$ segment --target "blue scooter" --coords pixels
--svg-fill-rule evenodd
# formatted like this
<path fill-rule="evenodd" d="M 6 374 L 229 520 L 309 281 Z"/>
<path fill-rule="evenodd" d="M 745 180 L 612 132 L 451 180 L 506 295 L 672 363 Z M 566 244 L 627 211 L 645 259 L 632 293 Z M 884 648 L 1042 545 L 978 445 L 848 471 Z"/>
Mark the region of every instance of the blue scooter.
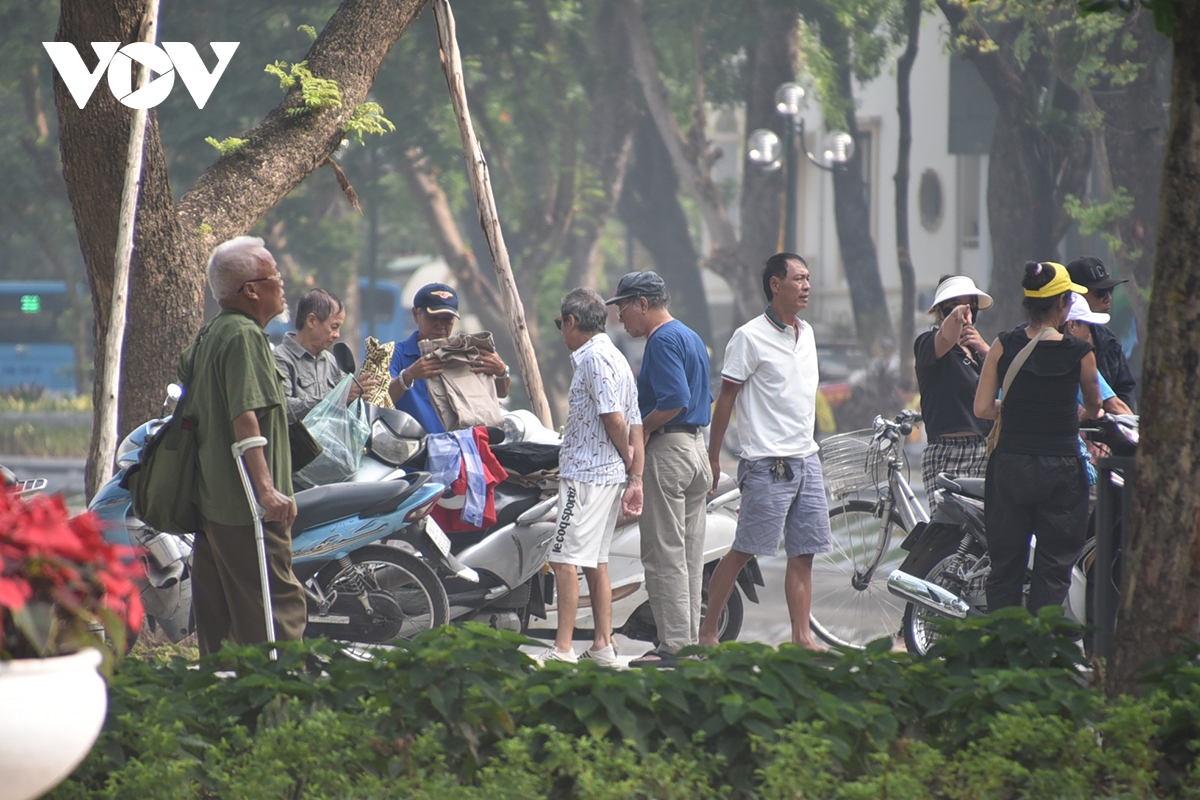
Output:
<path fill-rule="evenodd" d="M 427 515 L 445 488 L 424 472 L 409 472 L 388 480 L 327 485 L 295 493 L 298 515 L 292 527 L 293 571 L 304 587 L 309 606 L 305 637 L 324 636 L 335 640 L 365 644 L 383 643 L 447 623 L 449 616 L 448 600 L 442 582 L 425 561 L 402 549 L 382 542 L 398 535 Z M 181 536 L 155 531 L 133 516 L 129 491 L 120 485 L 128 469 L 138 461 L 145 440 L 169 419 L 183 392 L 172 384 L 162 418 L 142 424 L 124 439 L 117 450 L 118 473 L 101 488 L 88 507 L 106 522 L 105 537 L 112 542 L 142 548 L 146 576 L 140 589 L 150 627 L 160 629 L 170 641 L 179 641 L 194 630 L 190 564 L 194 535 Z M 373 435 L 387 435 L 386 426 L 378 426 Z"/>

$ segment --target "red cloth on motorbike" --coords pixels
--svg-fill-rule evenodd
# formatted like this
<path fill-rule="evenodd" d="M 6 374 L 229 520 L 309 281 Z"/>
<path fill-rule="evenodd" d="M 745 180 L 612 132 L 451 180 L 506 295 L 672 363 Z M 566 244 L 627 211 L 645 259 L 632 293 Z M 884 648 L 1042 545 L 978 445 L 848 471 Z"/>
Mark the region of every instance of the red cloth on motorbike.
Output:
<path fill-rule="evenodd" d="M 489 446 L 488 428 L 484 426 L 476 426 L 472 431 L 479 453 L 486 481 L 486 501 L 483 514 L 484 523 L 481 529 L 462 521 L 461 510 L 434 505 L 431 515 L 444 532 L 474 531 L 489 528 L 497 522 L 494 494 L 495 486 L 508 477 L 508 473 L 495 457 Z M 450 486 L 451 493 L 456 496 L 464 496 L 467 491 L 467 459 L 463 458 L 458 479 Z"/>

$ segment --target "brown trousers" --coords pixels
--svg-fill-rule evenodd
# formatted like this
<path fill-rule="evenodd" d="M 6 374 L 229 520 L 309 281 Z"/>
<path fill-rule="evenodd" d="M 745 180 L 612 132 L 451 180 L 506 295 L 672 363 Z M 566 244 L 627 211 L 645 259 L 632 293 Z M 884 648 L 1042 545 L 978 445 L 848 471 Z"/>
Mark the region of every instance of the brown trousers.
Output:
<path fill-rule="evenodd" d="M 267 641 L 254 526 L 227 526 L 203 519 L 201 532 L 196 535 L 193 553 L 192 578 L 193 601 L 200 654 L 204 655 L 218 651 L 225 639 L 241 645 Z M 302 639 L 307 620 L 306 602 L 302 586 L 293 574 L 290 531 L 278 523 L 266 523 L 264 529 L 276 639 L 282 641 Z"/>

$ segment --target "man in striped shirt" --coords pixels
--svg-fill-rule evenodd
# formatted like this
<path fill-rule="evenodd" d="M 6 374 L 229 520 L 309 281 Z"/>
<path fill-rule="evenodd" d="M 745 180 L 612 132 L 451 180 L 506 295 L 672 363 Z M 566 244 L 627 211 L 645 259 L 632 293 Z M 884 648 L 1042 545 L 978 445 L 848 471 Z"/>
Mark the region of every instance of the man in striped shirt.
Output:
<path fill-rule="evenodd" d="M 582 568 L 588 584 L 594 620 L 594 644 L 584 655 L 611 667 L 618 663 L 611 639 L 611 588 L 607 570 L 608 554 L 619 513 L 641 514 L 643 443 L 635 380 L 627 361 L 605 333 L 607 310 L 603 299 L 593 290 L 578 288 L 563 297 L 560 317 L 555 320 L 570 351 L 575 370 L 568 394 L 568 414 L 560 458 L 559 523 L 548 559 L 555 575 L 557 598 L 557 633 L 555 643 L 539 659 L 575 663 L 578 658 L 573 649 L 574 627 L 579 591 L 576 567 Z"/>

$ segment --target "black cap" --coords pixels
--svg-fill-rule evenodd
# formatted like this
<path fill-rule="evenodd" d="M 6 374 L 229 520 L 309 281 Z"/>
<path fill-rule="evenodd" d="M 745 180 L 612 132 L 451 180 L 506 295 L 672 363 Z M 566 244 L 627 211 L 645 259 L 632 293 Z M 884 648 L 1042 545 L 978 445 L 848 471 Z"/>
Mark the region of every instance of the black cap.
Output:
<path fill-rule="evenodd" d="M 414 298 L 413 305 L 414 309 L 421 309 L 430 314 L 450 314 L 458 318 L 458 296 L 453 287 L 442 283 L 430 283 L 419 289 Z"/>
<path fill-rule="evenodd" d="M 1067 268 L 1072 282 L 1082 285 L 1090 289 L 1109 289 L 1127 281 L 1128 280 L 1118 280 L 1112 277 L 1107 267 L 1101 259 L 1093 256 L 1082 256 L 1068 263 Z"/>
<path fill-rule="evenodd" d="M 652 297 L 659 296 L 665 293 L 665 282 L 656 272 L 650 271 L 643 272 L 632 272 L 623 276 L 618 283 L 615 295 L 606 301 L 606 305 L 611 305 L 623 299 L 642 297 Z"/>

